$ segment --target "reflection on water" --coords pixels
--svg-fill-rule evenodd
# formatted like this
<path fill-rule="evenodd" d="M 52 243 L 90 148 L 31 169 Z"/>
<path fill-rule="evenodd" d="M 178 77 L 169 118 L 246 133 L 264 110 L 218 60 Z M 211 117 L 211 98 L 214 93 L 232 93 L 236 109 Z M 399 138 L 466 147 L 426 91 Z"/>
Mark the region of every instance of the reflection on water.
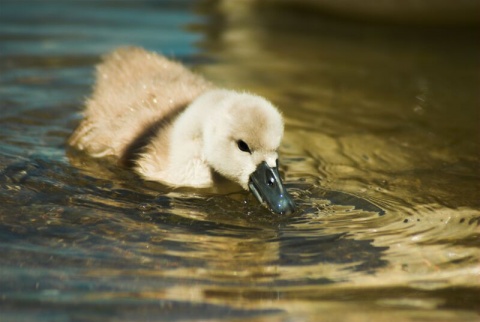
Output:
<path fill-rule="evenodd" d="M 285 320 L 293 317 L 311 321 L 328 315 L 333 320 L 383 320 L 392 314 L 405 321 L 427 318 L 433 320 L 478 319 L 478 297 L 480 293 L 478 94 L 480 58 L 475 32 L 467 29 L 445 30 L 431 29 L 423 30 L 329 21 L 309 13 L 268 6 L 231 8 L 208 3 L 194 8 L 189 1 L 163 2 L 25 2 L 6 1 L 0 11 L 0 248 L 0 313 L 9 320 L 71 321 L 227 319 Z M 101 54 L 126 42 L 164 52 L 192 65 L 218 84 L 262 93 L 278 105 L 287 120 L 286 134 L 281 153 L 287 185 L 300 208 L 288 218 L 271 215 L 244 192 L 221 194 L 208 191 L 173 190 L 140 180 L 125 170 L 65 150 L 65 141 L 77 123 L 82 101 L 91 89 L 93 67 Z"/>

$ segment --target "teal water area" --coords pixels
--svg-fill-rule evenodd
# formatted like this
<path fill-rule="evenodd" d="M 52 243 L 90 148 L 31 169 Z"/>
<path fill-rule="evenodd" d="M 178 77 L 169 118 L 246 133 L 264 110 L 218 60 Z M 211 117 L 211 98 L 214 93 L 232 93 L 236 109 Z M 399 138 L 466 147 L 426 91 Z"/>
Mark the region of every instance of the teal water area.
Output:
<path fill-rule="evenodd" d="M 179 1 L 1 1 L 0 8 L 0 313 L 2 321 L 381 321 L 472 321 L 480 319 L 480 159 L 479 110 L 480 58 L 478 30 L 472 27 L 397 26 L 335 19 L 295 6 L 257 5 L 247 2 Z M 181 61 L 219 85 L 261 94 L 276 104 L 285 116 L 286 130 L 280 153 L 284 179 L 299 208 L 291 217 L 278 217 L 267 212 L 246 192 L 227 194 L 173 189 L 143 181 L 125 169 L 67 150 L 66 141 L 80 120 L 83 102 L 92 90 L 95 65 L 106 52 L 123 45 L 141 46 Z"/>

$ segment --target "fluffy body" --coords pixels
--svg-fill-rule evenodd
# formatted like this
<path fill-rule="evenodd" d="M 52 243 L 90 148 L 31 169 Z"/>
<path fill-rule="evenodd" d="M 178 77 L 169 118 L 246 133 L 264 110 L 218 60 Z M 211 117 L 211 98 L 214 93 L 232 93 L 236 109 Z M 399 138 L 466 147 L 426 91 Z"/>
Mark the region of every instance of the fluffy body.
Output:
<path fill-rule="evenodd" d="M 70 145 L 95 157 L 112 156 L 122 163 L 130 166 L 145 179 L 156 181 L 172 186 L 209 187 L 215 184 L 215 172 L 247 189 L 249 176 L 262 161 L 275 168 L 278 156 L 276 151 L 283 137 L 283 120 L 276 108 L 264 98 L 251 94 L 217 88 L 201 77 L 191 72 L 180 64 L 157 54 L 139 48 L 130 47 L 119 49 L 108 55 L 97 68 L 96 81 L 92 96 L 87 100 L 83 119 L 69 140 Z M 249 151 L 243 151 L 237 146 L 240 140 L 248 145 Z"/>

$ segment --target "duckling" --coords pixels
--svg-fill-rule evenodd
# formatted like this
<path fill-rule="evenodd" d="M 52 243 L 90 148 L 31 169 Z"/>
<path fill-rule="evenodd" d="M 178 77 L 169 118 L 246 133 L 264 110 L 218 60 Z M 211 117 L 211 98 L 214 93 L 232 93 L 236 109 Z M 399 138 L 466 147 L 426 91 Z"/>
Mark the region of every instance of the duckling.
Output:
<path fill-rule="evenodd" d="M 69 145 L 94 157 L 113 157 L 121 164 L 130 168 L 146 180 L 156 181 L 174 187 L 188 187 L 201 188 L 214 186 L 217 182 L 218 175 L 236 183 L 246 190 L 250 190 L 257 199 L 274 213 L 287 214 L 294 212 L 294 203 L 284 186 L 278 171 L 278 149 L 283 136 L 284 126 L 281 114 L 269 101 L 257 95 L 218 88 L 200 76 L 193 73 L 180 64 L 155 53 L 149 52 L 141 48 L 129 47 L 118 49 L 107 55 L 97 69 L 95 86 L 91 97 L 87 100 L 83 119 L 68 141 Z"/>

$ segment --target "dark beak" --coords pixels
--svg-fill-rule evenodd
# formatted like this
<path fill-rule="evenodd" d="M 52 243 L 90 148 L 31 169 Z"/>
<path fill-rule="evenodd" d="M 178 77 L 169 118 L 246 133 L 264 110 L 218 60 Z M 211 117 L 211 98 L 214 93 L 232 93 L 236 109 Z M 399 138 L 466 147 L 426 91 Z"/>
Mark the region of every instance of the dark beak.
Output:
<path fill-rule="evenodd" d="M 294 211 L 295 205 L 292 199 L 283 185 L 281 178 L 278 172 L 278 167 L 271 167 L 264 161 L 259 164 L 254 172 L 250 175 L 249 186 L 250 190 L 261 203 L 266 205 L 272 212 L 279 214 L 290 214 Z"/>

